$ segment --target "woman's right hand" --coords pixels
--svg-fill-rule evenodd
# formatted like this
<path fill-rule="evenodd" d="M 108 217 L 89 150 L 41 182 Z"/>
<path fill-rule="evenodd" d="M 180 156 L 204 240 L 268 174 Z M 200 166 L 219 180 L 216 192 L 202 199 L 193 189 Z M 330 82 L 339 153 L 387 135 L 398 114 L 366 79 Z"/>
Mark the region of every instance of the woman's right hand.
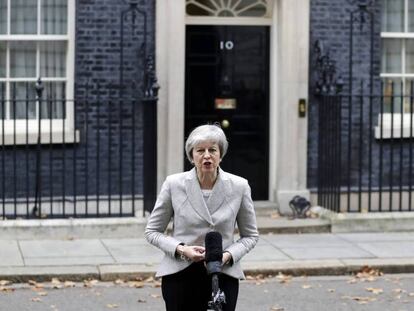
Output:
<path fill-rule="evenodd" d="M 205 248 L 201 246 L 193 246 L 183 245 L 179 245 L 180 248 L 181 246 L 181 253 L 185 256 L 190 260 L 194 262 L 198 262 L 204 260 L 205 256 Z"/>

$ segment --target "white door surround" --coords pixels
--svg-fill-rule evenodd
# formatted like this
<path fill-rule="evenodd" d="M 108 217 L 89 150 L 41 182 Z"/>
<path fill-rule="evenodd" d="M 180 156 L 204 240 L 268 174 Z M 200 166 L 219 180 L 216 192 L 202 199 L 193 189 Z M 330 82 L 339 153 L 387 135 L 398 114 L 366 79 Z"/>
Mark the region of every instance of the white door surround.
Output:
<path fill-rule="evenodd" d="M 297 194 L 309 197 L 309 192 L 306 188 L 307 136 L 307 118 L 298 118 L 298 101 L 302 98 L 307 100 L 308 96 L 309 26 L 310 0 L 270 0 L 273 6 L 272 18 L 229 18 L 207 17 L 186 17 L 185 8 L 185 0 L 156 0 L 156 62 L 157 74 L 160 86 L 158 109 L 158 188 L 162 183 L 166 176 L 183 170 L 184 148 L 184 99 L 185 77 L 185 25 L 190 24 L 262 25 L 271 25 L 270 78 L 269 177 L 269 200 L 277 203 L 282 213 L 289 213 L 288 201 Z"/>

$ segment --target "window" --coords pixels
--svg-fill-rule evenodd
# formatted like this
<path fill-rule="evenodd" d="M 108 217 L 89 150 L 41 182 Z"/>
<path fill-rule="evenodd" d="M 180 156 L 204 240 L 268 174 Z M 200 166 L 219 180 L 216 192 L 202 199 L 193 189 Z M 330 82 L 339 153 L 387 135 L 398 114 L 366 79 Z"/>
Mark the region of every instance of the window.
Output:
<path fill-rule="evenodd" d="M 401 137 L 401 124 L 403 124 L 403 133 L 404 137 L 409 137 L 412 111 L 412 105 L 410 96 L 400 96 L 403 94 L 411 94 L 411 87 L 414 82 L 414 1 L 410 0 L 382 0 L 382 17 L 381 32 L 382 44 L 381 75 L 383 82 L 384 105 L 383 107 L 384 115 L 379 117 L 379 123 L 383 122 L 383 138 L 396 137 Z M 391 136 L 391 123 L 394 123 L 394 130 Z M 380 137 L 379 130 L 377 127 L 376 132 L 376 138 Z M 399 96 L 390 96 L 393 94 Z"/>
<path fill-rule="evenodd" d="M 74 23 L 74 1 L 64 0 L 0 0 L 0 122 L 4 122 L 5 134 L 17 132 L 36 132 L 39 120 L 43 121 L 42 132 L 63 131 L 62 124 L 68 127 L 71 121 L 73 126 L 73 105 L 65 102 L 64 97 L 70 97 L 73 92 L 73 32 L 72 27 Z M 44 89 L 41 103 L 36 101 L 35 82 L 40 77 L 42 78 Z M 67 122 L 62 122 L 64 118 Z"/>
<path fill-rule="evenodd" d="M 186 0 L 186 11 L 188 16 L 203 16 L 226 17 L 271 17 L 270 4 L 271 0 Z"/>

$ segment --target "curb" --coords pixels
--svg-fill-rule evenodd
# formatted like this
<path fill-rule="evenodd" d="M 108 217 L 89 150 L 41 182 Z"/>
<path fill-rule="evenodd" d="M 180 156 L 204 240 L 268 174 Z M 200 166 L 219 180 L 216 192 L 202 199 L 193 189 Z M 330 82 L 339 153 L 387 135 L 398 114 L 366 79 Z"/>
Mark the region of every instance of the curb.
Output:
<path fill-rule="evenodd" d="M 295 276 L 313 276 L 346 275 L 357 273 L 367 266 L 388 274 L 410 273 L 414 273 L 414 258 L 399 258 L 379 259 L 376 258 L 372 259 L 342 259 L 292 261 L 254 262 L 244 262 L 243 268 L 246 275 L 276 275 L 280 273 Z M 60 280 L 80 282 L 90 279 L 95 279 L 106 282 L 114 281 L 118 279 L 131 280 L 143 279 L 155 276 L 156 264 L 144 265 L 146 264 L 134 264 L 126 265 L 73 266 L 43 266 L 9 267 L 0 267 L 0 280 L 6 280 L 16 283 L 23 283 L 31 280 L 39 282 L 49 281 L 53 278 L 59 278 Z"/>

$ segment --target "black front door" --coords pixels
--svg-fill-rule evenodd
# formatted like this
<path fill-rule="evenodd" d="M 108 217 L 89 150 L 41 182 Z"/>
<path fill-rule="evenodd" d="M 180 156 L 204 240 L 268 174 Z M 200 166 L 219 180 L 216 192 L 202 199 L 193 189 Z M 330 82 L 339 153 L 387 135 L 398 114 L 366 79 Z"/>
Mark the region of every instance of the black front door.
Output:
<path fill-rule="evenodd" d="M 269 117 L 269 27 L 265 26 L 187 26 L 186 33 L 186 73 L 185 96 L 185 130 L 186 136 L 196 126 L 209 123 L 220 123 L 227 136 L 229 143 L 228 153 L 224 158 L 221 166 L 224 170 L 248 179 L 252 189 L 253 200 L 268 200 L 268 139 Z M 186 168 L 191 167 L 186 160 Z"/>

